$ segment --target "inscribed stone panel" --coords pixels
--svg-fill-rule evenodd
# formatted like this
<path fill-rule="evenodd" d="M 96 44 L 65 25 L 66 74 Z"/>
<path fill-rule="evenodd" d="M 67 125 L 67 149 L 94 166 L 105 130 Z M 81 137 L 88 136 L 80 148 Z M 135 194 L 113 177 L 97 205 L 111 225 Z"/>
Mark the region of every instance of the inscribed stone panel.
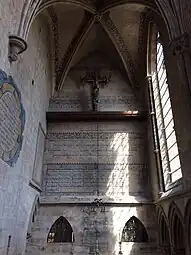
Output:
<path fill-rule="evenodd" d="M 52 125 L 48 128 L 46 152 L 46 156 L 45 161 L 47 165 L 47 173 L 45 174 L 44 189 L 48 196 L 60 193 L 64 195 L 94 195 L 98 194 L 103 196 L 107 196 L 114 199 L 124 197 L 128 195 L 140 195 L 144 194 L 145 185 L 147 182 L 147 159 L 145 133 L 145 126 L 143 122 L 123 122 L 117 123 L 113 122 L 87 123 L 89 122 L 77 123 L 65 123 Z"/>

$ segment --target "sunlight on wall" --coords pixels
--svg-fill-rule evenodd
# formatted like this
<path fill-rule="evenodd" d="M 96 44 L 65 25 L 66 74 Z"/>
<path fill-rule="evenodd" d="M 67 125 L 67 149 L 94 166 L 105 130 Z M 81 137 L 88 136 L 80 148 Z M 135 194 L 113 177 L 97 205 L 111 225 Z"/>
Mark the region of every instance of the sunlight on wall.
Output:
<path fill-rule="evenodd" d="M 140 196 L 144 191 L 144 172 L 145 163 L 144 150 L 144 137 L 143 133 L 139 130 L 139 126 L 133 125 L 126 128 L 132 128 L 126 132 L 116 132 L 110 142 L 110 153 L 115 156 L 112 163 L 113 167 L 108 178 L 106 193 L 106 196 L 116 201 L 132 201 L 136 202 L 137 201 L 135 197 Z M 107 156 L 110 157 L 110 154 Z"/>
<path fill-rule="evenodd" d="M 129 188 L 129 180 L 128 176 L 129 168 L 128 164 L 129 144 L 129 137 L 128 133 L 118 133 L 114 134 L 113 139 L 110 144 L 110 148 L 116 153 L 117 153 L 116 159 L 114 163 L 114 168 L 111 173 L 108 181 L 106 195 L 114 199 L 120 199 L 122 195 L 128 194 Z"/>
<path fill-rule="evenodd" d="M 119 253 L 119 242 L 121 241 L 122 233 L 124 227 L 127 221 L 133 216 L 139 217 L 138 216 L 136 207 L 122 208 L 118 207 L 120 208 L 111 208 L 113 225 L 113 235 L 115 238 L 116 242 L 114 250 L 114 253 L 117 254 Z M 124 252 L 124 254 L 130 254 L 132 247 L 134 243 L 130 242 L 126 243 L 122 243 L 122 252 Z"/>

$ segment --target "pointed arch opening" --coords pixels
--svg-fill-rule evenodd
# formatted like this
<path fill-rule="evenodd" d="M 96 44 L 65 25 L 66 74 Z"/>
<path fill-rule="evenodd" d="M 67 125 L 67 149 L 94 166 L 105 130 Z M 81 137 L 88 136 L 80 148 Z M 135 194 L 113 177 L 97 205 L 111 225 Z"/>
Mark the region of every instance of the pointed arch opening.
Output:
<path fill-rule="evenodd" d="M 166 246 L 170 246 L 170 239 L 169 232 L 166 221 L 164 217 L 165 216 L 161 216 L 160 227 L 160 244 Z"/>
<path fill-rule="evenodd" d="M 148 242 L 148 235 L 146 230 L 143 224 L 139 219 L 134 216 L 127 221 L 124 228 L 123 229 L 122 233 L 122 237 L 121 241 L 124 242 Z"/>
<path fill-rule="evenodd" d="M 184 255 L 185 253 L 185 233 L 183 223 L 182 215 L 175 203 L 172 203 L 170 207 L 169 214 L 170 227 L 171 233 L 172 243 L 173 249 L 176 254 L 179 254 Z"/>
<path fill-rule="evenodd" d="M 187 203 L 186 209 L 185 212 L 185 233 L 187 233 L 187 240 L 189 247 L 190 251 L 191 249 L 191 198 Z"/>
<path fill-rule="evenodd" d="M 74 242 L 74 237 L 73 230 L 70 224 L 66 218 L 62 216 L 55 221 L 50 230 L 47 238 L 47 242 L 50 243 L 55 243 L 70 242 Z"/>
<path fill-rule="evenodd" d="M 172 235 L 174 250 L 178 253 L 176 254 L 180 254 L 184 255 L 185 254 L 184 239 L 184 231 L 183 226 L 180 219 L 176 213 L 174 216 L 172 230 Z"/>
<path fill-rule="evenodd" d="M 171 248 L 170 237 L 169 228 L 167 222 L 168 222 L 165 216 L 163 209 L 161 209 L 163 208 L 159 209 L 158 224 L 158 230 L 159 236 L 158 234 L 159 241 L 159 245 L 160 245 L 162 250 L 166 253 L 164 254 L 170 255 L 171 253 Z"/>

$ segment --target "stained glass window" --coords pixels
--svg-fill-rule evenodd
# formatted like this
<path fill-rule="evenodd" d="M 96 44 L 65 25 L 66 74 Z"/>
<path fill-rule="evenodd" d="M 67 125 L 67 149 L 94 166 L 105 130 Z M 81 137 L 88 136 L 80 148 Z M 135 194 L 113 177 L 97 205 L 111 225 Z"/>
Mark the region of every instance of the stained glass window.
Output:
<path fill-rule="evenodd" d="M 126 223 L 124 228 L 122 232 L 122 242 L 147 242 L 148 240 L 148 235 L 146 230 L 144 226 L 139 219 L 137 219 L 134 215 L 132 218 L 131 217 L 127 223 Z"/>

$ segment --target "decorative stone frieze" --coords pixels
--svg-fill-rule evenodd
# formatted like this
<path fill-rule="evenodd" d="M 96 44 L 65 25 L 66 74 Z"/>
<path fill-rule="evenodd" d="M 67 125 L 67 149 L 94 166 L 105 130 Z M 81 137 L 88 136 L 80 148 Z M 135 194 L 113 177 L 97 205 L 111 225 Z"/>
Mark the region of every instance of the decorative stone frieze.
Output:
<path fill-rule="evenodd" d="M 18 55 L 24 52 L 27 48 L 27 44 L 25 40 L 18 36 L 12 35 L 10 35 L 9 38 L 9 52 L 8 57 L 10 62 L 14 62 L 17 61 L 18 57 Z"/>

